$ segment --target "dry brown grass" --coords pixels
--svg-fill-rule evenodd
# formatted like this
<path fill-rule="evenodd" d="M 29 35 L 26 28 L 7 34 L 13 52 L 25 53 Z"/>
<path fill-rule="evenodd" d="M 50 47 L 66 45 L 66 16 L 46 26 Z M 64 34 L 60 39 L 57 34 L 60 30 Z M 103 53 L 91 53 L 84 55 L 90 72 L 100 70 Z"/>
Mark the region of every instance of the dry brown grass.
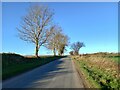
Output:
<path fill-rule="evenodd" d="M 99 88 L 99 87 L 102 88 L 117 88 L 115 89 L 119 90 L 120 84 L 119 85 L 120 81 L 119 79 L 120 77 L 119 71 L 120 67 L 120 63 L 118 59 L 120 58 L 117 54 L 105 54 L 102 53 L 98 54 L 88 54 L 77 56 L 72 56 L 72 57 L 74 60 L 79 66 L 79 70 L 82 70 L 83 74 L 86 79 L 87 76 L 86 82 L 89 82 L 90 86 L 96 87 Z"/>
<path fill-rule="evenodd" d="M 73 57 L 77 60 L 85 60 L 83 61 L 87 63 L 89 67 L 95 67 L 107 73 L 109 73 L 116 78 L 119 78 L 120 76 L 118 66 L 120 66 L 120 65 L 117 64 L 119 63 L 115 63 L 113 59 L 112 61 L 112 58 L 105 57 L 101 56 L 97 56 L 93 55 L 95 56 L 91 55 L 92 56 L 88 55 L 89 56 L 75 56 Z"/>

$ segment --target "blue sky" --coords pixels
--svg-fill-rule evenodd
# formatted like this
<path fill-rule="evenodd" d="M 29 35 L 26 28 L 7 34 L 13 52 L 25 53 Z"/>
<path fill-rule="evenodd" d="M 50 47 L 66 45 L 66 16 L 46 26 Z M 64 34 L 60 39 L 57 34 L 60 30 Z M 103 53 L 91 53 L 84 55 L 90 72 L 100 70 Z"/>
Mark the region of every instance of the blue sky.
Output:
<path fill-rule="evenodd" d="M 42 4 L 47 4 L 52 10 L 53 8 L 55 13 L 54 18 L 54 22 L 58 23 L 62 28 L 64 33 L 70 37 L 70 42 L 72 43 L 78 41 L 84 42 L 86 46 L 86 47 L 81 48 L 80 53 L 85 53 L 104 52 L 117 52 L 118 50 L 118 4 L 117 2 L 107 3 L 88 2 L 84 3 L 81 2 L 77 3 L 64 3 L 54 3 L 50 2 L 52 3 L 39 3 Z M 12 52 L 21 54 L 25 55 L 29 54 L 28 55 L 34 54 L 35 48 L 34 44 L 28 43 L 19 39 L 17 29 L 16 31 L 16 27 L 19 27 L 21 20 L 22 16 L 26 15 L 27 11 L 27 8 L 32 4 L 37 4 L 35 3 L 19 3 L 21 2 L 15 3 L 10 2 L 6 3 L 4 3 L 6 2 L 2 3 L 2 52 Z M 41 55 L 48 54 L 52 54 L 50 51 L 43 47 L 41 47 L 39 53 Z M 66 54 L 70 51 L 70 47 L 68 47 L 67 50 Z"/>

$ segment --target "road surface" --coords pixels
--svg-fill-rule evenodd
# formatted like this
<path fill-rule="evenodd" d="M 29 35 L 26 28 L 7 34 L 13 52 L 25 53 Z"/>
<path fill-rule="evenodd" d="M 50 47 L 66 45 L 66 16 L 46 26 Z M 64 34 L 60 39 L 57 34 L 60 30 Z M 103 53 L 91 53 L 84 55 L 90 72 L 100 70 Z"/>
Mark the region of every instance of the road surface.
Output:
<path fill-rule="evenodd" d="M 56 60 L 47 64 L 37 68 L 25 73 L 10 79 L 3 82 L 2 86 L 4 87 L 2 88 L 84 88 L 84 86 L 81 79 L 78 74 L 75 68 L 73 61 L 68 57 L 64 58 L 61 59 L 57 60 Z"/>

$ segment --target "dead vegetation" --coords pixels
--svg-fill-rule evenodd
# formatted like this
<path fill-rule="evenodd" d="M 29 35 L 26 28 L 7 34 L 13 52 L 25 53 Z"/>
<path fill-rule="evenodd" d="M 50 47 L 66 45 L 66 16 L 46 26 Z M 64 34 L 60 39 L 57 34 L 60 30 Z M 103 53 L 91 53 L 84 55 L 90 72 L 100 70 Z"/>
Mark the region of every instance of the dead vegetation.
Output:
<path fill-rule="evenodd" d="M 118 69 L 120 65 L 119 65 L 120 63 L 118 62 L 119 60 L 118 54 L 113 54 L 109 53 L 111 54 L 103 53 L 97 53 L 95 54 L 89 54 L 78 56 L 72 56 L 72 57 L 75 61 L 76 62 L 79 64 L 80 68 L 81 68 L 87 72 L 88 77 L 92 78 L 95 82 L 97 82 L 100 87 L 105 88 L 118 88 L 120 86 L 119 83 L 120 82 L 119 77 L 120 79 L 119 69 Z"/>

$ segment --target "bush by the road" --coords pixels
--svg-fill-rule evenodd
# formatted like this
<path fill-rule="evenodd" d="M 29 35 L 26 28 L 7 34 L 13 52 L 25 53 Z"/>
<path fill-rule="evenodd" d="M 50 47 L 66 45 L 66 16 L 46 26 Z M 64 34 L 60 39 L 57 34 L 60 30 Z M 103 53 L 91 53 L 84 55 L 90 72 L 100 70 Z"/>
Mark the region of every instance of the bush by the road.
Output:
<path fill-rule="evenodd" d="M 30 57 L 22 56 L 17 54 L 7 53 L 3 53 L 2 56 L 2 79 L 4 80 L 14 76 L 22 73 L 37 67 L 45 64 L 50 62 L 61 58 L 65 56 L 41 56 L 37 58 L 38 57 L 28 56 Z"/>

